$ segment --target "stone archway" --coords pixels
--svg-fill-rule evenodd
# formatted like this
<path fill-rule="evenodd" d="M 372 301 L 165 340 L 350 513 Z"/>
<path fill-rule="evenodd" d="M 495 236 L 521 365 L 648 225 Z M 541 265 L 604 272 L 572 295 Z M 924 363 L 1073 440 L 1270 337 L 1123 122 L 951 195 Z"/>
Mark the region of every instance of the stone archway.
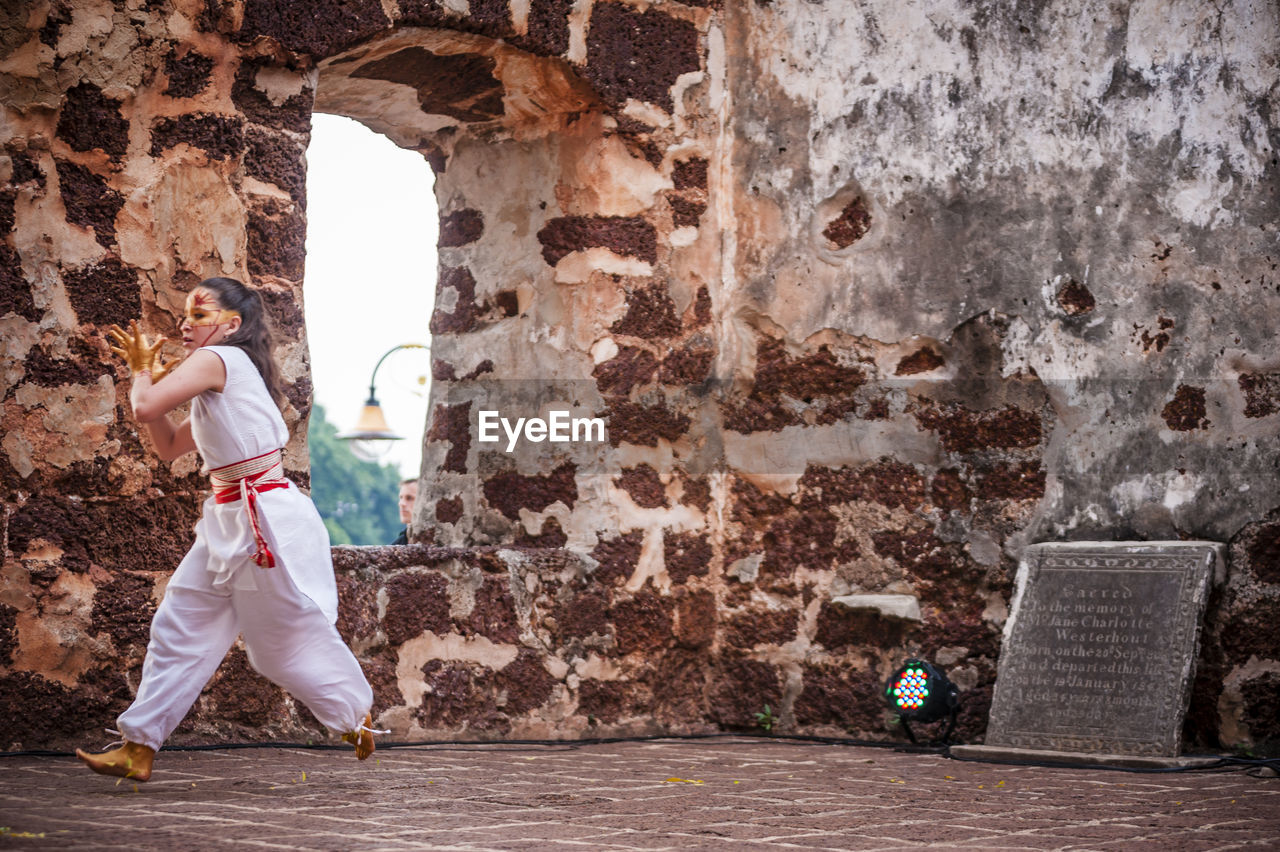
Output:
<path fill-rule="evenodd" d="M 713 349 L 707 333 L 707 288 L 693 289 L 689 279 L 710 281 L 717 261 L 715 246 L 701 250 L 693 276 L 676 275 L 667 256 L 693 242 L 705 203 L 708 139 L 700 138 L 684 108 L 664 118 L 653 105 L 609 105 L 572 65 L 561 58 L 540 56 L 484 35 L 418 27 L 398 27 L 322 60 L 316 73 L 314 110 L 353 117 L 405 147 L 421 152 L 435 170 L 441 212 L 439 293 L 431 330 L 437 337 L 433 418 L 428 434 L 428 466 L 418 526 L 422 540 L 459 545 L 539 540 L 551 543 L 567 533 L 588 544 L 618 527 L 605 484 L 595 489 L 604 501 L 551 500 L 507 494 L 498 506 L 485 496 L 483 484 L 497 476 L 506 484 L 566 470 L 606 472 L 605 453 L 529 453 L 508 459 L 477 444 L 476 413 L 481 407 L 530 406 L 523 414 L 537 414 L 541 402 L 508 393 L 518 383 L 539 382 L 565 391 L 559 401 L 588 416 L 609 411 L 593 374 L 636 290 L 680 313 L 692 310 L 689 327 L 664 327 L 648 345 L 658 360 L 682 340 L 695 337 L 696 358 L 706 371 Z M 626 116 L 626 111 L 649 111 L 670 126 L 661 130 Z M 648 331 L 639 327 L 624 333 L 644 339 Z M 664 156 L 662 140 L 677 152 Z M 665 467 L 656 454 L 651 466 Z"/>
<path fill-rule="evenodd" d="M 712 145 L 703 39 L 712 12 L 694 7 L 639 11 L 621 3 L 598 3 L 587 15 L 558 0 L 454 13 L 431 4 L 401 3 L 395 21 L 376 3 L 174 2 L 137 11 L 101 4 L 29 3 L 6 31 L 6 108 L 12 233 L 5 239 L 6 337 L 16 344 L 5 406 L 5 515 L 10 534 L 6 568 L 16 578 L 0 624 L 7 636 L 5 694 L 66 722 L 65 731 L 14 731 L 15 739 L 70 737 L 100 727 L 126 703 L 142 659 L 145 626 L 170 568 L 180 558 L 204 485 L 195 460 L 156 465 L 123 412 L 128 393 L 101 341 L 101 327 L 138 316 L 157 331 L 173 326 L 185 291 L 205 275 L 233 274 L 262 288 L 282 336 L 278 352 L 290 384 L 285 415 L 295 436 L 286 453 L 286 470 L 305 484 L 308 466 L 300 428 L 311 406 L 305 328 L 300 307 L 305 263 L 305 155 L 310 115 L 318 106 L 353 115 L 426 156 L 442 175 L 442 296 L 431 329 L 444 343 L 435 370 L 442 393 L 430 439 L 443 467 L 432 523 L 484 516 L 458 529 L 458 543 L 533 535 L 555 545 L 558 524 L 589 536 L 618 534 L 608 485 L 598 482 L 586 500 L 563 467 L 506 469 L 489 478 L 517 485 L 500 498 L 458 496 L 459 477 L 478 484 L 481 465 L 448 387 L 488 374 L 562 377 L 594 387 L 600 339 L 618 322 L 659 352 L 693 336 L 708 354 L 709 285 L 716 262 L 714 234 L 698 245 Z M 468 593 L 470 579 L 451 591 L 474 601 L 456 629 L 488 636 L 520 663 L 504 677 L 543 693 L 547 670 L 513 642 L 510 593 L 486 581 Z M 278 729 L 302 730 L 304 718 L 236 657 L 192 717 L 200 730 L 218 730 L 236 697 L 254 696 Z M 378 636 L 412 640 L 426 625 L 395 611 L 373 625 Z M 362 594 L 349 585 L 343 625 L 357 634 Z M 82 603 L 50 621 L 44 609 L 70 594 Z M 538 370 L 519 373 L 531 363 L 521 337 L 535 341 Z M 664 318 L 655 326 L 640 315 L 655 304 Z M 532 523 L 519 517 L 532 506 L 546 512 Z M 563 499 L 547 499 L 548 483 L 561 488 Z"/>

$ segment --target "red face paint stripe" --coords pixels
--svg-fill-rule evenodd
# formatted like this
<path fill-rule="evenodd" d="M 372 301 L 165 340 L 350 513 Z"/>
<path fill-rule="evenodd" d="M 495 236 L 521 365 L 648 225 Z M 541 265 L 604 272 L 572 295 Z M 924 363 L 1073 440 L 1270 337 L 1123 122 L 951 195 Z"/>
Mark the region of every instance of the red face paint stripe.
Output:
<path fill-rule="evenodd" d="M 198 343 L 198 347 L 203 347 L 207 345 L 218 329 L 218 325 L 216 324 L 209 326 L 205 326 L 210 329 L 204 340 Z"/>

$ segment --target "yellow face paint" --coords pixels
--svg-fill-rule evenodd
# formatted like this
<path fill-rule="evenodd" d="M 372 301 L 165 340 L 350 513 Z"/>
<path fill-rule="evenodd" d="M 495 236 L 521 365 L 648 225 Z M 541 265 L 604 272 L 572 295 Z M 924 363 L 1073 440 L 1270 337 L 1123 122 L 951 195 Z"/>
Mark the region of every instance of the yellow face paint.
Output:
<path fill-rule="evenodd" d="M 238 311 L 220 308 L 214 296 L 208 290 L 201 288 L 191 292 L 187 298 L 184 313 L 184 323 L 191 327 L 201 327 L 216 326 L 226 322 L 235 317 L 240 316 Z"/>

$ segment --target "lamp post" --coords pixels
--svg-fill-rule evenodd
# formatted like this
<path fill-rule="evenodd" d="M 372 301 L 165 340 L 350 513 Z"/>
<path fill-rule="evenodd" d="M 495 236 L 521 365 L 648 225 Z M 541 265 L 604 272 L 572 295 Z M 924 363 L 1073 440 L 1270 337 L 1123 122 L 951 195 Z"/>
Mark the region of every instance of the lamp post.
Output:
<path fill-rule="evenodd" d="M 376 461 L 382 458 L 389 450 L 393 441 L 401 440 L 405 437 L 393 431 L 388 424 L 376 395 L 376 378 L 378 370 L 389 355 L 403 349 L 431 349 L 428 345 L 413 343 L 405 343 L 393 347 L 381 356 L 374 368 L 371 376 L 368 397 L 353 428 L 337 435 L 340 440 L 349 441 L 353 454 L 366 461 Z"/>

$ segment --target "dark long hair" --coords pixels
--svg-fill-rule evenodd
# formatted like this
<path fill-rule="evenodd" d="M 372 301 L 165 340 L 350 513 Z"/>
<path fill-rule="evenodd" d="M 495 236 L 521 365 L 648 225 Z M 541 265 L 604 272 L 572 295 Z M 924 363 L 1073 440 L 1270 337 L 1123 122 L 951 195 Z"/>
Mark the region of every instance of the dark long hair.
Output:
<path fill-rule="evenodd" d="M 233 334 L 224 339 L 220 345 L 234 346 L 243 350 L 249 357 L 261 375 L 271 396 L 279 403 L 283 398 L 283 384 L 280 372 L 272 356 L 273 338 L 271 325 L 261 294 L 237 280 L 224 277 L 213 277 L 201 281 L 198 287 L 207 289 L 214 294 L 220 307 L 238 312 L 242 321 L 240 328 Z"/>

